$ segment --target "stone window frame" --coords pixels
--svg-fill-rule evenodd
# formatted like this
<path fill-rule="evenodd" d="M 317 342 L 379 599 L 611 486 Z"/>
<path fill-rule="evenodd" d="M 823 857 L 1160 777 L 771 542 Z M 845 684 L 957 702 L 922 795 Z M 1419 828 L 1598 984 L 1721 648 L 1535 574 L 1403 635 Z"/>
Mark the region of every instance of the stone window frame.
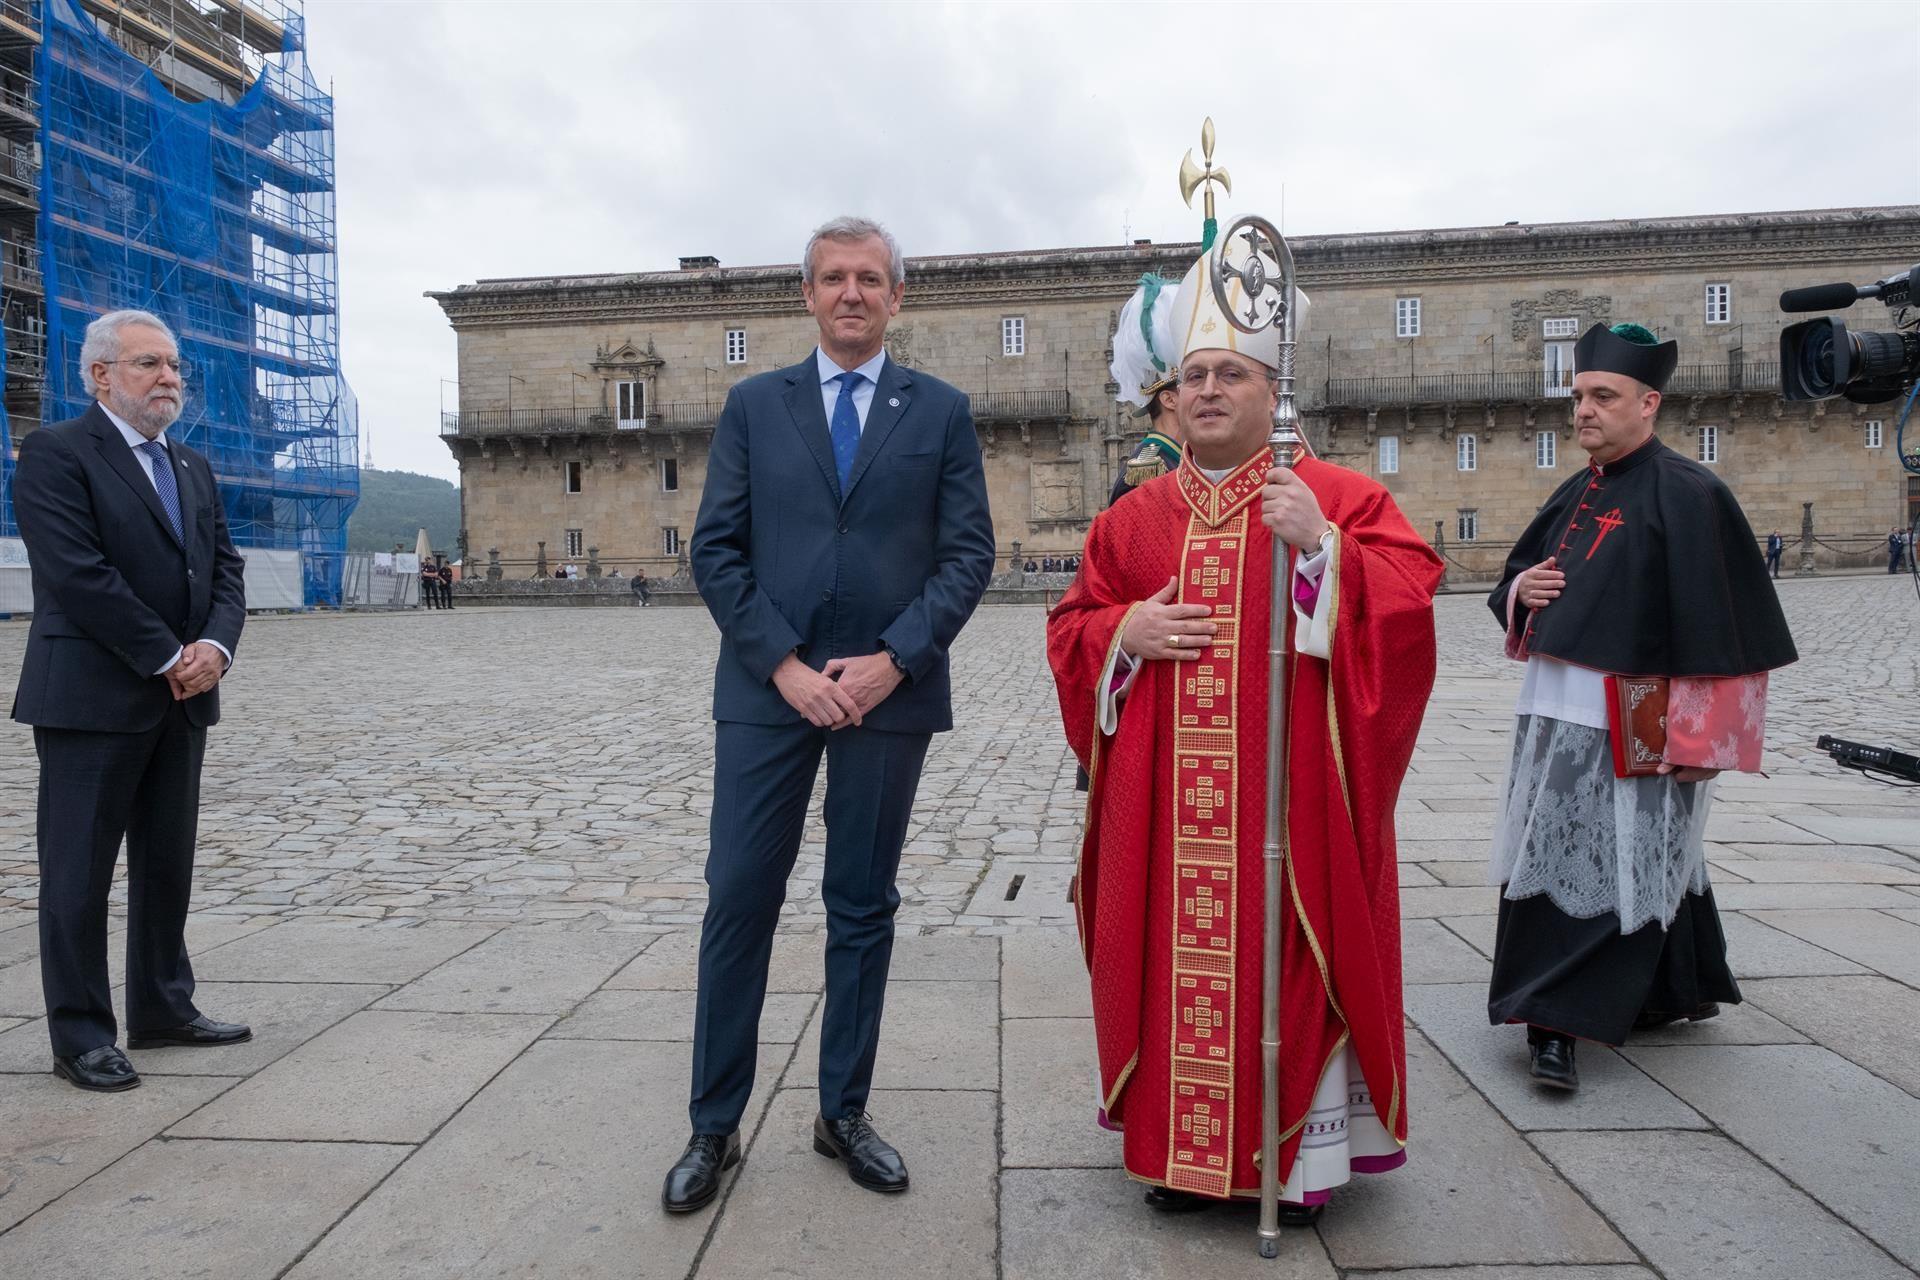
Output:
<path fill-rule="evenodd" d="M 647 382 L 642 379 L 618 379 L 613 382 L 614 392 L 616 425 L 632 422 L 644 423 L 646 419 Z M 630 412 L 637 408 L 638 414 Z"/>
<path fill-rule="evenodd" d="M 1535 463 L 1537 469 L 1553 469 L 1557 467 L 1557 432 L 1547 431 L 1538 431 L 1535 437 L 1536 454 Z"/>
<path fill-rule="evenodd" d="M 1709 282 L 1705 284 L 1704 299 L 1704 322 L 1709 325 L 1720 325 L 1731 324 L 1731 282 Z"/>
<path fill-rule="evenodd" d="M 1378 474 L 1398 474 L 1399 470 L 1401 438 L 1397 435 L 1383 435 L 1377 438 L 1378 452 Z"/>
<path fill-rule="evenodd" d="M 1550 398 L 1567 398 L 1571 396 L 1574 367 L 1574 350 L 1576 343 L 1571 340 L 1555 340 L 1542 343 L 1542 388 L 1544 396 Z M 1556 368 L 1556 352 L 1559 357 Z"/>
<path fill-rule="evenodd" d="M 1463 472 L 1477 471 L 1478 453 L 1478 442 L 1475 433 L 1459 433 L 1456 439 L 1456 470 Z"/>
<path fill-rule="evenodd" d="M 1002 357 L 1017 357 L 1026 355 L 1026 340 L 1025 319 L 1024 315 L 1002 316 Z"/>
<path fill-rule="evenodd" d="M 566 559 L 577 559 L 584 555 L 585 542 L 583 530 L 579 528 L 564 529 L 563 542 L 563 554 Z"/>
<path fill-rule="evenodd" d="M 1547 318 L 1543 320 L 1542 332 L 1544 340 L 1578 339 L 1578 321 L 1576 317 L 1567 316 Z"/>
<path fill-rule="evenodd" d="M 1400 338 L 1415 338 L 1421 335 L 1421 296 L 1412 295 L 1395 298 L 1395 337 Z"/>
<path fill-rule="evenodd" d="M 1871 449 L 1878 449 L 1884 447 L 1884 420 L 1865 420 L 1863 425 L 1864 447 Z"/>
<path fill-rule="evenodd" d="M 724 362 L 728 365 L 738 365 L 747 363 L 747 330 L 743 327 L 725 329 Z"/>
<path fill-rule="evenodd" d="M 678 528 L 673 526 L 664 526 L 662 530 L 662 543 L 664 556 L 671 558 L 677 557 L 681 551 L 681 542 Z"/>
<path fill-rule="evenodd" d="M 674 493 L 679 491 L 678 459 L 674 457 L 661 457 L 658 471 L 662 493 Z"/>
<path fill-rule="evenodd" d="M 1717 425 L 1702 424 L 1698 428 L 1696 455 L 1698 461 L 1706 465 L 1717 465 L 1720 461 L 1720 448 L 1719 429 Z"/>
<path fill-rule="evenodd" d="M 1456 540 L 1463 543 L 1472 543 L 1478 541 L 1478 508 L 1462 508 L 1457 510 Z"/>
<path fill-rule="evenodd" d="M 562 462 L 563 482 L 563 492 L 569 496 L 582 494 L 583 489 L 583 467 L 581 462 L 576 459 Z"/>

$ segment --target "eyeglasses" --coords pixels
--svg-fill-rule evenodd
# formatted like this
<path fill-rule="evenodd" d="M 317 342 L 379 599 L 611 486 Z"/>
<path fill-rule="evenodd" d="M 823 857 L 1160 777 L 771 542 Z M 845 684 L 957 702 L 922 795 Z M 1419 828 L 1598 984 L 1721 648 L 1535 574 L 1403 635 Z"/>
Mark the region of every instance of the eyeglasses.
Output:
<path fill-rule="evenodd" d="M 176 358 L 165 358 L 154 355 L 146 355 L 140 357 L 122 360 L 109 360 L 98 362 L 109 365 L 123 363 L 129 364 L 142 375 L 151 376 L 157 374 L 163 364 L 184 382 L 194 376 L 195 368 L 192 362 Z"/>
<path fill-rule="evenodd" d="M 1251 382 L 1261 375 L 1249 371 L 1238 365 L 1227 364 L 1216 368 L 1196 368 L 1185 371 L 1180 380 L 1184 387 L 1197 391 L 1205 385 L 1210 375 L 1221 388 L 1230 390 Z"/>

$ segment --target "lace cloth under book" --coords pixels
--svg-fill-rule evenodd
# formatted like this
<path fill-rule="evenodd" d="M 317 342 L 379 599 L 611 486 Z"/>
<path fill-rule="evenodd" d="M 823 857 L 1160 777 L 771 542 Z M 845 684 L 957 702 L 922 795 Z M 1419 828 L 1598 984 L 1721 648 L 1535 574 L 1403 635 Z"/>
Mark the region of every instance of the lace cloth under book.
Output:
<path fill-rule="evenodd" d="M 1578 919 L 1617 913 L 1624 934 L 1650 923 L 1670 924 L 1687 894 L 1704 891 L 1708 883 L 1703 842 L 1713 783 L 1679 784 L 1659 775 L 1623 779 L 1614 777 L 1607 731 L 1543 716 L 1521 715 L 1516 724 L 1512 760 L 1497 817 L 1490 874 L 1509 900 L 1545 893 L 1559 910 Z"/>

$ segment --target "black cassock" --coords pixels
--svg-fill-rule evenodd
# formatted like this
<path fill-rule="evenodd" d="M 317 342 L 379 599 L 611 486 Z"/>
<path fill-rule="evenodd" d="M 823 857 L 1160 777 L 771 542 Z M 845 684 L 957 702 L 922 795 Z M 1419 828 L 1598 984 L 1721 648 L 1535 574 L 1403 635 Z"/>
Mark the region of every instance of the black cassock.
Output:
<path fill-rule="evenodd" d="M 1506 628 L 1509 596 L 1518 573 L 1553 556 L 1567 580 L 1561 596 L 1538 613 L 1514 601 L 1512 626 L 1524 635 L 1524 651 L 1608 674 L 1730 678 L 1758 674 L 1795 661 L 1796 651 L 1752 530 L 1730 491 L 1712 472 L 1654 439 L 1613 463 L 1585 468 L 1555 491 L 1516 544 L 1488 604 Z M 1580 919 L 1562 912 L 1546 894 L 1501 902 L 1488 1015 L 1493 1023 L 1528 1022 L 1584 1038 L 1619 1044 L 1643 1014 L 1688 1014 L 1707 1002 L 1736 1003 L 1741 999 L 1725 958 L 1725 943 L 1709 889 L 1687 895 L 1670 925 L 1657 921 L 1623 935 L 1615 913 Z"/>

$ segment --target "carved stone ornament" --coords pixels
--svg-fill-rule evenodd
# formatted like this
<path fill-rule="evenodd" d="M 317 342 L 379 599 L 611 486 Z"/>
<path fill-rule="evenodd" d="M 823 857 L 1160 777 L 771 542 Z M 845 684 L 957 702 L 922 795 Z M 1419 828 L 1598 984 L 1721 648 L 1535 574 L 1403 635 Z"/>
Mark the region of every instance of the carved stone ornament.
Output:
<path fill-rule="evenodd" d="M 894 363 L 907 368 L 915 368 L 912 352 L 914 329 L 911 323 L 897 323 L 889 326 L 885 335 L 885 345 L 888 356 Z"/>
<path fill-rule="evenodd" d="M 1548 289 L 1539 299 L 1514 299 L 1510 301 L 1511 340 L 1516 343 L 1527 342 L 1530 337 L 1537 344 L 1543 337 L 1540 324 L 1544 319 L 1570 317 L 1588 322 L 1605 322 L 1612 312 L 1613 300 L 1610 295 L 1583 295 L 1574 289 Z M 1536 345 L 1529 345 L 1530 356 L 1541 354 Z"/>
<path fill-rule="evenodd" d="M 1082 466 L 1078 460 L 1036 461 L 1030 464 L 1030 485 L 1032 518 L 1040 521 L 1085 519 L 1086 515 Z"/>

